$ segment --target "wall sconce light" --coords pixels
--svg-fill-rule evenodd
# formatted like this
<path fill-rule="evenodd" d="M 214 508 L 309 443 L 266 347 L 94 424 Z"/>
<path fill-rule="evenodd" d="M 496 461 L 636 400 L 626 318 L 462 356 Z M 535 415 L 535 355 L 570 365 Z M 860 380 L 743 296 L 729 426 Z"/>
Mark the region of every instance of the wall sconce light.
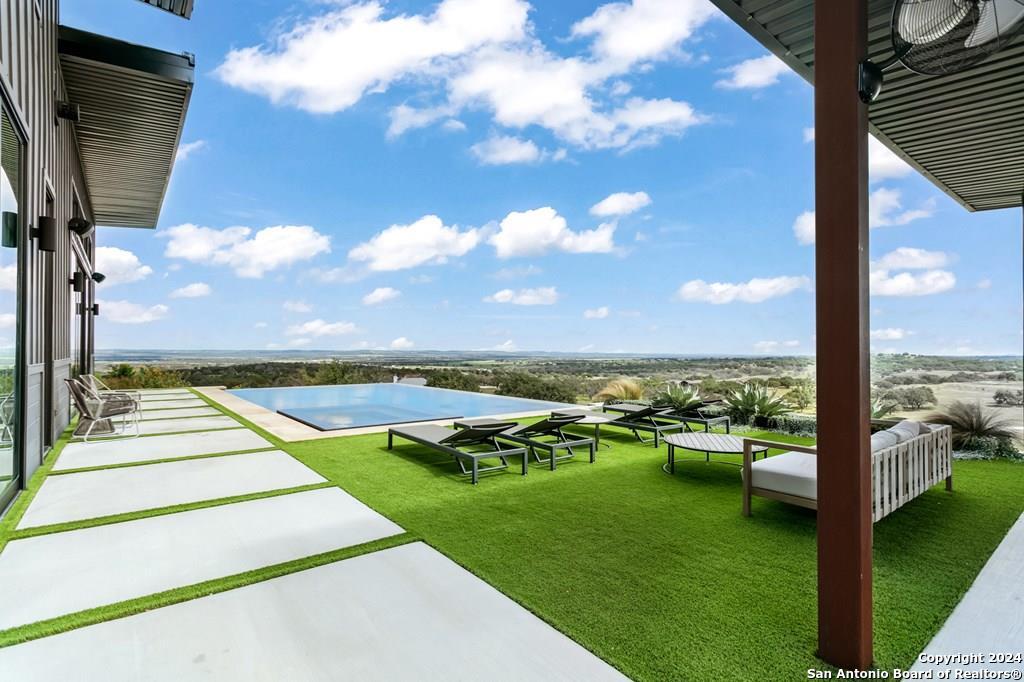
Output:
<path fill-rule="evenodd" d="M 100 314 L 99 304 L 98 303 L 94 303 L 91 307 L 90 309 L 94 317 L 98 317 Z"/>
<path fill-rule="evenodd" d="M 68 228 L 73 232 L 83 238 L 91 232 L 94 226 L 90 221 L 80 217 L 76 217 L 68 220 Z"/>
<path fill-rule="evenodd" d="M 57 248 L 57 234 L 56 221 L 54 218 L 46 216 L 39 216 L 37 219 L 37 226 L 30 229 L 30 237 L 37 240 L 37 246 L 40 251 L 49 252 L 55 252 Z"/>
<path fill-rule="evenodd" d="M 67 120 L 76 123 L 80 123 L 80 108 L 78 104 L 65 101 L 58 101 L 56 104 L 56 114 L 57 118 Z"/>
<path fill-rule="evenodd" d="M 91 279 L 98 284 L 103 282 L 106 278 L 106 276 L 99 272 L 95 272 L 91 275 Z"/>

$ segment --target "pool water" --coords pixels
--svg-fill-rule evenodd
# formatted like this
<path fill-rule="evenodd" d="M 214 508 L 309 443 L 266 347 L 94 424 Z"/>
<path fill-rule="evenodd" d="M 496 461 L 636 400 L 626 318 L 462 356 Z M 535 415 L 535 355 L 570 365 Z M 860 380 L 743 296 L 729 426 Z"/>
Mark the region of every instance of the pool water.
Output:
<path fill-rule="evenodd" d="M 539 413 L 565 407 L 565 403 L 559 403 L 403 384 L 382 383 L 322 386 L 229 390 L 233 395 L 321 430 L 332 430 L 446 419 Z"/>

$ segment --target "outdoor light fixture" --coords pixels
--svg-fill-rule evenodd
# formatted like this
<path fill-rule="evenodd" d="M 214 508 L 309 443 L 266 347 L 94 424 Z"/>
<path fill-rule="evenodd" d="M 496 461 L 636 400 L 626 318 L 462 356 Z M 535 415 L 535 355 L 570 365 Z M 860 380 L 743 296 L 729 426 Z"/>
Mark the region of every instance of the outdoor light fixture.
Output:
<path fill-rule="evenodd" d="M 74 292 L 79 293 L 83 291 L 85 282 L 84 274 L 80 271 L 75 271 L 73 275 L 69 280 L 69 284 L 71 285 Z"/>
<path fill-rule="evenodd" d="M 37 226 L 30 230 L 30 237 L 37 240 L 37 246 L 40 251 L 49 252 L 55 252 L 57 248 L 57 235 L 56 220 L 48 216 L 39 216 L 37 219 Z"/>
<path fill-rule="evenodd" d="M 106 276 L 99 272 L 95 272 L 91 275 L 91 279 L 98 284 L 103 282 L 106 278 Z"/>
<path fill-rule="evenodd" d="M 94 226 L 90 221 L 80 217 L 73 217 L 68 222 L 68 229 L 81 237 L 84 237 L 90 233 Z"/>
<path fill-rule="evenodd" d="M 94 303 L 91 307 L 90 309 L 94 317 L 98 317 L 100 314 L 99 309 L 99 305 L 98 303 Z"/>
<path fill-rule="evenodd" d="M 58 101 L 56 104 L 56 114 L 57 118 L 67 120 L 76 123 L 80 123 L 80 108 L 78 104 L 65 101 Z"/>

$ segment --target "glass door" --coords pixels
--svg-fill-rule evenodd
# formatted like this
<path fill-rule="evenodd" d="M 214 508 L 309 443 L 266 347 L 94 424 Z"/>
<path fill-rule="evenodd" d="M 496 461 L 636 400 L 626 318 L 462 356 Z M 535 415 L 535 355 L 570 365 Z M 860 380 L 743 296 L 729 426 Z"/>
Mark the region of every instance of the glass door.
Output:
<path fill-rule="evenodd" d="M 20 410 L 17 342 L 19 327 L 19 307 L 18 303 L 20 230 L 19 211 L 22 143 L 4 108 L 0 104 L 0 217 L 2 221 L 2 238 L 0 242 L 0 512 L 19 486 L 21 478 L 21 462 L 17 426 Z"/>

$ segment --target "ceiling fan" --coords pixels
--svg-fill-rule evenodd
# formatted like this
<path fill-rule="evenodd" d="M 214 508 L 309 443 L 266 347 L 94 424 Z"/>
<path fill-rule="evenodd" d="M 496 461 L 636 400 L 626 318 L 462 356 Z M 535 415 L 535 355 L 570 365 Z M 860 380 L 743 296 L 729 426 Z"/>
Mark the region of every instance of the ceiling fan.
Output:
<path fill-rule="evenodd" d="M 1024 0 L 896 0 L 890 23 L 890 37 L 894 55 L 878 65 L 868 59 L 861 63 L 859 77 L 859 96 L 866 103 L 873 101 L 881 92 L 885 70 L 898 63 L 915 73 L 938 76 L 961 72 L 980 63 L 1006 46 L 1024 27 Z"/>

